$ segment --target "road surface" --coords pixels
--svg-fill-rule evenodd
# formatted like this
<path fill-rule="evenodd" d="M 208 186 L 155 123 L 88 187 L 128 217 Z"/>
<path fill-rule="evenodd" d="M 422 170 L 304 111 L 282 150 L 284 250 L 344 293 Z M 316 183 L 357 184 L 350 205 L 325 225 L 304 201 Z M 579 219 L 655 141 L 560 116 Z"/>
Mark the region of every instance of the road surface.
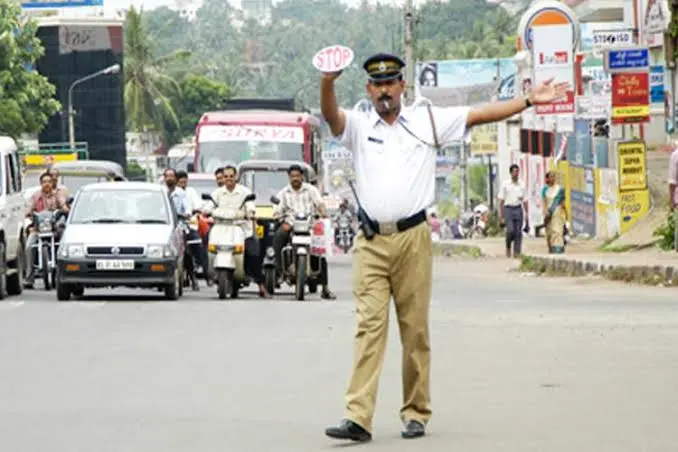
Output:
<path fill-rule="evenodd" d="M 0 450 L 15 452 L 280 452 L 333 451 L 338 443 L 323 436 L 325 426 L 338 422 L 342 414 L 343 394 L 351 364 L 354 312 L 350 292 L 350 260 L 340 255 L 332 265 L 331 279 L 339 300 L 322 303 L 317 295 L 307 302 L 294 302 L 290 293 L 284 299 L 260 300 L 252 293 L 240 301 L 217 301 L 214 288 L 191 293 L 177 303 L 156 298 L 116 297 L 104 291 L 82 302 L 57 303 L 53 291 L 34 290 L 0 304 Z M 398 412 L 400 397 L 399 344 L 394 317 L 374 425 L 374 441 L 357 447 L 372 451 L 411 451 L 417 448 L 431 452 L 467 451 L 480 452 L 674 452 L 676 448 L 675 420 L 678 416 L 678 323 L 676 290 L 630 286 L 592 280 L 547 279 L 504 273 L 506 264 L 499 261 L 440 260 L 436 264 L 432 317 L 434 413 L 427 438 L 407 441 L 400 438 Z"/>

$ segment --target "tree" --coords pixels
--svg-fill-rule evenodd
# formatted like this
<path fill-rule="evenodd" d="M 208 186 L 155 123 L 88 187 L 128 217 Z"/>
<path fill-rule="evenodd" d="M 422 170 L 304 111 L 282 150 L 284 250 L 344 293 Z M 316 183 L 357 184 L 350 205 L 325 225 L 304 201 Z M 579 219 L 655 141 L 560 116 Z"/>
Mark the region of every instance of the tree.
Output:
<path fill-rule="evenodd" d="M 40 39 L 36 37 L 37 23 L 33 20 L 21 23 L 19 19 L 21 9 L 18 2 L 11 0 L 0 0 L 0 134 L 18 138 L 24 133 L 36 134 L 40 132 L 50 117 L 61 108 L 60 103 L 53 98 L 57 90 L 46 78 L 35 71 L 32 67 L 44 52 Z"/>
<path fill-rule="evenodd" d="M 225 100 L 229 95 L 229 87 L 224 83 L 216 81 L 201 75 L 190 74 L 179 80 L 180 95 L 173 96 L 172 105 L 176 112 L 179 123 L 178 127 L 170 121 L 166 122 L 165 126 L 168 133 L 168 146 L 175 144 L 185 137 L 193 135 L 196 125 L 202 114 L 208 111 L 222 108 Z"/>
<path fill-rule="evenodd" d="M 155 131 L 165 136 L 165 125 L 168 119 L 179 128 L 179 121 L 169 96 L 178 94 L 180 90 L 179 83 L 168 73 L 167 68 L 180 59 L 184 59 L 190 54 L 182 49 L 159 58 L 154 57 L 153 39 L 146 29 L 142 19 L 142 12 L 132 7 L 127 14 L 125 28 L 125 71 L 124 98 L 129 131 L 138 132 Z"/>

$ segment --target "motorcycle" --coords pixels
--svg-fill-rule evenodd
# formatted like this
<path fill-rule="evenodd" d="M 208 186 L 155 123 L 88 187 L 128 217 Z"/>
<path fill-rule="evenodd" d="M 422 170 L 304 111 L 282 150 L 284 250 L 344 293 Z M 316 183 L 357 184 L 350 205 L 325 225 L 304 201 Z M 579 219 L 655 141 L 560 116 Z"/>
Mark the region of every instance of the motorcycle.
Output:
<path fill-rule="evenodd" d="M 194 224 L 193 219 L 189 222 L 182 220 L 180 224 L 182 229 L 185 247 L 184 255 L 185 269 L 183 277 L 183 284 L 185 288 L 191 285 L 194 291 L 199 291 L 199 286 L 197 278 L 198 274 L 197 267 L 197 261 L 191 250 L 193 244 L 203 244 L 202 238 L 190 239 L 191 230 L 197 230 L 197 223 L 194 229 Z M 203 271 L 207 271 L 204 268 Z"/>
<path fill-rule="evenodd" d="M 489 210 L 484 204 L 479 204 L 474 208 L 473 213 L 473 222 L 472 226 L 470 230 L 470 238 L 477 238 L 486 237 L 487 233 L 486 231 L 489 220 Z"/>
<path fill-rule="evenodd" d="M 294 219 L 289 241 L 282 249 L 282 267 L 281 272 L 288 285 L 295 287 L 295 298 L 300 301 L 304 301 L 306 288 L 308 284 L 310 294 L 316 292 L 320 279 L 325 251 L 324 234 L 324 222 L 317 221 L 317 216 L 302 214 L 297 214 Z M 264 261 L 264 272 L 265 278 L 272 271 L 275 276 L 275 253 L 272 247 L 268 247 Z M 270 201 L 274 204 L 280 203 L 276 197 L 272 197 Z"/>
<path fill-rule="evenodd" d="M 55 258 L 59 243 L 61 233 L 58 222 L 64 215 L 63 211 L 59 210 L 45 210 L 33 213 L 32 222 L 38 235 L 38 241 L 27 251 L 36 254 L 37 258 L 33 260 L 34 272 L 35 276 L 43 278 L 44 289 L 48 291 L 55 285 L 56 279 L 56 263 Z"/>
<path fill-rule="evenodd" d="M 217 291 L 219 299 L 225 299 L 228 293 L 233 299 L 238 297 L 239 290 L 251 282 L 252 278 L 245 273 L 244 256 L 244 246 L 246 238 L 244 226 L 249 220 L 243 208 L 246 203 L 257 199 L 253 193 L 245 197 L 238 209 L 218 208 L 211 213 L 214 223 L 209 233 L 208 250 L 211 263 L 208 272 L 208 277 L 217 281 Z M 214 199 L 208 194 L 203 194 L 201 199 L 210 201 L 216 206 Z"/>
<path fill-rule="evenodd" d="M 351 228 L 351 223 L 349 218 L 345 216 L 341 216 L 338 221 L 337 227 L 338 232 L 337 233 L 336 243 L 344 252 L 346 254 L 352 246 L 353 242 L 353 232 Z"/>

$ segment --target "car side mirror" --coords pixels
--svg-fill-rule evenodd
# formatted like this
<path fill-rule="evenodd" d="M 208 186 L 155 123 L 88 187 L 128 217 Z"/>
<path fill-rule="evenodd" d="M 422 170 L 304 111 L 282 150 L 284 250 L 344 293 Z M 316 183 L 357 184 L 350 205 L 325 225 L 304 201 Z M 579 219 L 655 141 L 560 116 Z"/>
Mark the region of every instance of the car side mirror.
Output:
<path fill-rule="evenodd" d="M 194 163 L 187 163 L 187 172 L 189 173 L 191 173 L 195 172 L 195 167 Z"/>
<path fill-rule="evenodd" d="M 280 200 L 275 196 L 271 196 L 270 201 L 272 204 L 276 205 L 280 204 Z"/>

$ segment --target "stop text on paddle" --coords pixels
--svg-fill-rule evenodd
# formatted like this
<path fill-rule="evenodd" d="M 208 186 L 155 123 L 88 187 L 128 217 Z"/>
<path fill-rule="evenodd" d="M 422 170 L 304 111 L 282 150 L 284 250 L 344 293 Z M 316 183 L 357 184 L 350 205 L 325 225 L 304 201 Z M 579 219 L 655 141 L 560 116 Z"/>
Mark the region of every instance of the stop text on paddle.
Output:
<path fill-rule="evenodd" d="M 354 53 L 351 48 L 339 45 L 335 45 L 324 48 L 316 53 L 313 59 L 313 66 L 319 71 L 327 73 L 336 72 L 343 70 L 351 64 L 354 58 Z"/>

